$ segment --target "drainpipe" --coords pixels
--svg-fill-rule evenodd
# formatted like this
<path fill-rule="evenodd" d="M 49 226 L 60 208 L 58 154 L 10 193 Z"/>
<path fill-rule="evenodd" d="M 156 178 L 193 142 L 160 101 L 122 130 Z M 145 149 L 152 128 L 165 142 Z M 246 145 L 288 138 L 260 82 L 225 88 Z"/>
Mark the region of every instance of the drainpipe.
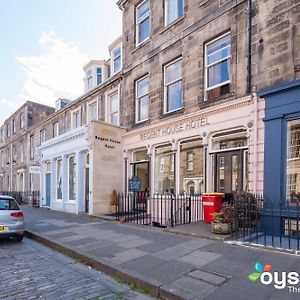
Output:
<path fill-rule="evenodd" d="M 257 182 L 258 156 L 257 152 L 258 150 L 258 105 L 258 98 L 256 93 L 253 94 L 253 98 L 254 104 L 253 102 L 254 114 L 253 134 L 253 180 L 253 193 L 256 194 L 257 192 Z"/>
<path fill-rule="evenodd" d="M 252 51 L 251 47 L 252 41 L 252 0 L 248 0 L 248 49 L 247 72 L 247 86 L 246 93 L 248 96 L 251 92 L 251 87 L 252 85 L 251 80 L 252 74 L 251 70 L 252 56 L 251 58 Z"/>

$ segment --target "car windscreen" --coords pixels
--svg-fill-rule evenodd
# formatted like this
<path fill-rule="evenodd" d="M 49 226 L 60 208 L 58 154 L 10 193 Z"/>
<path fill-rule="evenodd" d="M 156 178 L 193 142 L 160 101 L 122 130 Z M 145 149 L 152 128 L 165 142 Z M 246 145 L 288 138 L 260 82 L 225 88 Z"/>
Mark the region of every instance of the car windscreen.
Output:
<path fill-rule="evenodd" d="M 19 207 L 17 203 L 14 199 L 6 199 L 0 198 L 0 210 L 19 210 Z"/>

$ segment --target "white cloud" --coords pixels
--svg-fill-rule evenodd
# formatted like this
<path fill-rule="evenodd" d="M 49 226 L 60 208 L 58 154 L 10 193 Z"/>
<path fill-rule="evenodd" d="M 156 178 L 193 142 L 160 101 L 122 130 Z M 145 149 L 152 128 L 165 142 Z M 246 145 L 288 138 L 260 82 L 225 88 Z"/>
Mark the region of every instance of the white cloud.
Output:
<path fill-rule="evenodd" d="M 26 78 L 24 82 L 22 91 L 20 96 L 24 100 L 29 100 L 34 101 L 48 105 L 53 106 L 55 102 L 59 97 L 73 99 L 83 94 L 83 83 L 82 79 L 84 75 L 82 68 L 89 60 L 89 57 L 85 54 L 80 52 L 80 50 L 74 43 L 66 41 L 57 37 L 53 31 L 43 32 L 38 41 L 42 49 L 42 54 L 35 56 L 27 56 L 17 57 L 17 60 L 20 62 L 25 73 Z"/>

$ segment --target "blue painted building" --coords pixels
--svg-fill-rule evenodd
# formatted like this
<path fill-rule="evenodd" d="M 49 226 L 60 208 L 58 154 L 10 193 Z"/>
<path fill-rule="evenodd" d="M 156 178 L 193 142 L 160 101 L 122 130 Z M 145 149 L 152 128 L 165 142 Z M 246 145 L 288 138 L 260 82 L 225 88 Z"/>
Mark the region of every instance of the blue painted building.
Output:
<path fill-rule="evenodd" d="M 264 194 L 265 200 L 264 213 L 265 217 L 262 224 L 268 234 L 272 233 L 277 234 L 285 234 L 287 229 L 292 230 L 299 218 L 300 179 L 300 80 L 295 80 L 287 83 L 277 85 L 260 91 L 259 96 L 265 99 L 265 143 L 264 166 Z M 288 223 L 288 219 L 293 220 Z"/>

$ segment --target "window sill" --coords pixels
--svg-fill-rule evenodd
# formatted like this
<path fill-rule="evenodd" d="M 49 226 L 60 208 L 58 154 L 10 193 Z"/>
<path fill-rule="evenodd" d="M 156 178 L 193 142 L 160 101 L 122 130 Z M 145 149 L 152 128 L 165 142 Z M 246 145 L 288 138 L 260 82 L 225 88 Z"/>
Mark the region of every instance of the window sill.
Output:
<path fill-rule="evenodd" d="M 137 128 L 142 126 L 150 124 L 150 120 L 148 117 L 148 119 L 138 122 L 137 122 L 131 127 L 136 128 Z"/>
<path fill-rule="evenodd" d="M 76 204 L 76 200 L 68 200 L 63 202 L 65 203 L 63 204 L 75 205 Z"/>
<path fill-rule="evenodd" d="M 146 45 L 150 43 L 150 38 L 147 39 L 141 43 L 137 45 L 136 46 L 134 50 L 132 51 L 132 55 L 133 54 L 138 51 Z"/>
<path fill-rule="evenodd" d="M 178 115 L 184 113 L 184 109 L 183 107 L 181 108 L 170 112 L 164 113 L 164 114 L 160 116 L 160 119 L 171 117 L 175 116 L 173 115 Z"/>
<path fill-rule="evenodd" d="M 185 19 L 186 15 L 185 14 L 179 18 L 175 20 L 171 23 L 165 26 L 163 30 L 160 31 L 160 34 L 162 34 L 166 31 L 167 31 L 174 26 L 178 26 L 180 24 L 184 22 L 181 22 Z"/>
<path fill-rule="evenodd" d="M 232 100 L 234 98 L 235 94 L 236 93 L 232 92 L 225 95 L 220 96 L 210 100 L 204 100 L 200 103 L 200 107 L 201 109 L 204 108 L 215 105 L 215 104 L 220 102 L 223 101 L 228 100 Z"/>

